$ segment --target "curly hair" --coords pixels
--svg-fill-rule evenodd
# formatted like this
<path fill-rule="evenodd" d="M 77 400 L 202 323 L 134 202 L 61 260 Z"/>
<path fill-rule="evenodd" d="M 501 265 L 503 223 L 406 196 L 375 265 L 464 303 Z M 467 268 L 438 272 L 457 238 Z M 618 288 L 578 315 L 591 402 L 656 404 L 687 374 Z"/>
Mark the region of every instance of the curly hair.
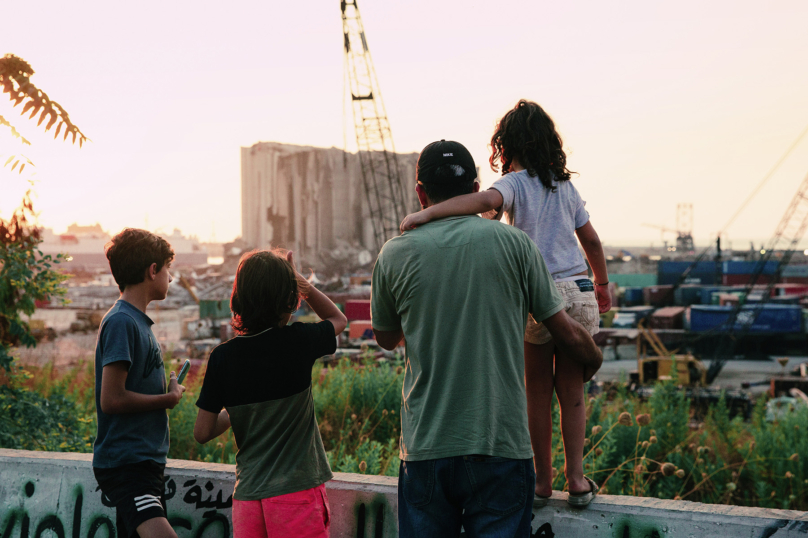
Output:
<path fill-rule="evenodd" d="M 295 270 L 287 260 L 283 251 L 254 250 L 242 256 L 237 269 L 230 301 L 230 308 L 233 314 L 231 325 L 237 334 L 242 335 L 259 332 L 278 325 L 284 315 L 294 312 L 299 307 L 300 295 Z"/>
<path fill-rule="evenodd" d="M 145 280 L 145 272 L 152 264 L 156 264 L 156 268 L 158 272 L 166 265 L 170 264 L 174 257 L 174 253 L 169 243 L 164 239 L 146 230 L 131 228 L 126 228 L 114 237 L 105 246 L 105 253 L 109 263 L 111 271 L 120 291 L 123 292 L 126 286 L 139 284 Z"/>
<path fill-rule="evenodd" d="M 569 181 L 572 173 L 566 166 L 566 155 L 563 149 L 563 142 L 555 127 L 553 120 L 537 103 L 521 99 L 514 108 L 505 114 L 498 122 L 490 143 L 491 151 L 489 162 L 493 171 L 497 172 L 501 162 L 503 175 L 510 172 L 514 159 L 523 166 L 531 177 L 538 177 L 544 186 L 554 192 L 556 188 L 552 184 L 553 178 L 557 181 Z"/>

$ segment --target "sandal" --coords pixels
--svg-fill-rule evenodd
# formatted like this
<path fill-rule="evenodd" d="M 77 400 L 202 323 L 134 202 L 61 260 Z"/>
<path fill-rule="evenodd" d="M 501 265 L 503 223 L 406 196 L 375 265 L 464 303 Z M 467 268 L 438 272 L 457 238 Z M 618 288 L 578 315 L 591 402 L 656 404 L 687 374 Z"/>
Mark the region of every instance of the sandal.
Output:
<path fill-rule="evenodd" d="M 541 508 L 545 507 L 548 503 L 551 497 L 547 497 L 538 495 L 534 493 L 533 506 L 535 508 Z"/>
<path fill-rule="evenodd" d="M 597 493 L 599 488 L 595 482 L 588 477 L 584 476 L 585 480 L 590 484 L 591 488 L 589 492 L 577 494 L 570 493 L 567 498 L 567 502 L 570 506 L 582 508 L 588 506 Z"/>

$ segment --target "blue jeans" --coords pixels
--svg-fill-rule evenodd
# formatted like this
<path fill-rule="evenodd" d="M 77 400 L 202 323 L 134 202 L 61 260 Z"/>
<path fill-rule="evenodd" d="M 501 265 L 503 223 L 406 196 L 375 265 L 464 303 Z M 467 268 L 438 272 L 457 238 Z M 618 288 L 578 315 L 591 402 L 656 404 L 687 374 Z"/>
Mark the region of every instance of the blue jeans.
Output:
<path fill-rule="evenodd" d="M 441 538 L 459 536 L 461 525 L 469 538 L 529 537 L 535 476 L 532 459 L 518 460 L 488 456 L 459 456 L 423 461 L 401 461 L 398 489 L 399 538 Z"/>

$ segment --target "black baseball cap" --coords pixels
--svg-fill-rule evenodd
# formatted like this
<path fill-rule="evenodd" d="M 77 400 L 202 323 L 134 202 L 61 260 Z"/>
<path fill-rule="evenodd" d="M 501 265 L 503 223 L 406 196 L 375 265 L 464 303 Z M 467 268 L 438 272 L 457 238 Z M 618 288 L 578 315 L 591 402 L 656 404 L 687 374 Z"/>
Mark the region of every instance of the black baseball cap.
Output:
<path fill-rule="evenodd" d="M 463 145 L 457 142 L 443 139 L 426 146 L 419 155 L 416 168 L 416 181 L 420 184 L 427 183 L 444 182 L 448 180 L 455 180 L 459 182 L 472 181 L 477 178 L 476 166 L 470 153 Z M 455 165 L 462 168 L 462 173 L 456 173 L 452 176 L 443 175 L 436 177 L 434 173 L 437 168 L 444 165 Z M 459 168 L 454 171 L 460 172 Z"/>

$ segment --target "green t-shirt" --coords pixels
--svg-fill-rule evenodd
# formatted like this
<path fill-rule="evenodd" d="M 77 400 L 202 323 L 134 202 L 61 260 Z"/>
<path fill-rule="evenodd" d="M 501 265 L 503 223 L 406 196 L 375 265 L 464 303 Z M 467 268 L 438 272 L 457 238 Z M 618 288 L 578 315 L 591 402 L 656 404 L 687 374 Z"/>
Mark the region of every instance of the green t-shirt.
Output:
<path fill-rule="evenodd" d="M 520 229 L 471 215 L 436 220 L 388 241 L 380 253 L 373 271 L 371 303 L 373 329 L 384 331 L 403 330 L 406 343 L 406 359 L 401 416 L 400 458 L 405 462 L 475 454 L 521 459 L 532 457 L 526 407 L 523 338 L 529 312 L 539 322 L 565 308 L 536 245 Z"/>

